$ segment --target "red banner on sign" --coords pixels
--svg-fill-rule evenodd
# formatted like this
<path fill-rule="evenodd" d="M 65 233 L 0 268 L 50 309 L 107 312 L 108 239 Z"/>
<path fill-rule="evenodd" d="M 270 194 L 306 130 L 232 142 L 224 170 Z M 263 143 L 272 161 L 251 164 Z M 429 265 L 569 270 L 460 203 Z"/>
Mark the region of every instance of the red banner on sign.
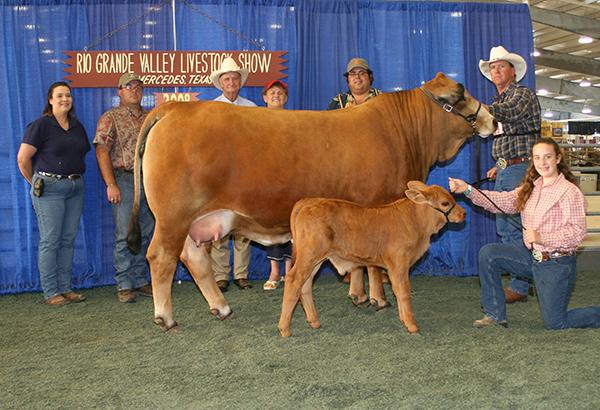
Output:
<path fill-rule="evenodd" d="M 282 71 L 288 68 L 283 64 L 288 61 L 282 57 L 287 51 L 90 51 L 65 51 L 69 58 L 64 62 L 69 66 L 64 70 L 68 73 L 65 77 L 72 87 L 116 87 L 119 77 L 125 72 L 134 72 L 142 77 L 145 87 L 208 87 L 213 86 L 209 75 L 221 66 L 221 62 L 227 57 L 232 57 L 240 67 L 248 68 L 249 76 L 245 86 L 262 86 L 270 81 L 287 77 Z"/>

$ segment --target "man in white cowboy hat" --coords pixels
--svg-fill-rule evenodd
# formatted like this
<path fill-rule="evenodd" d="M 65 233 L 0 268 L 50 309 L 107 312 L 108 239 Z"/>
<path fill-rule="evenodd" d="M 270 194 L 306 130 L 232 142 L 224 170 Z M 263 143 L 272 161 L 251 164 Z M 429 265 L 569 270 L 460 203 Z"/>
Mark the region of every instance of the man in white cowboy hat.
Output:
<path fill-rule="evenodd" d="M 230 234 L 218 241 L 213 241 L 211 253 L 212 265 L 217 284 L 223 292 L 227 290 L 229 286 L 230 266 L 230 256 L 229 243 L 230 237 L 233 241 L 234 255 L 234 283 L 241 289 L 248 289 L 252 287 L 248 280 L 248 269 L 250 257 L 250 243 L 248 239 L 236 234 Z M 232 58 L 228 57 L 222 61 L 220 68 L 212 72 L 210 76 L 213 85 L 224 93 L 213 100 L 241 106 L 257 106 L 254 102 L 239 96 L 240 89 L 246 82 L 248 75 L 248 70 L 240 67 Z"/>
<path fill-rule="evenodd" d="M 540 138 L 541 122 L 541 108 L 535 92 L 517 83 L 523 79 L 527 70 L 527 64 L 520 55 L 508 52 L 503 46 L 491 48 L 489 60 L 480 60 L 479 65 L 481 73 L 495 85 L 498 93 L 489 107 L 489 111 L 499 123 L 498 131 L 494 135 L 492 155 L 497 164 L 487 172 L 487 176 L 495 180 L 495 191 L 510 191 L 517 187 L 524 177 L 530 162 L 529 156 L 535 142 Z M 496 215 L 497 232 L 503 243 L 512 243 L 523 244 L 520 215 L 507 216 Z M 508 287 L 504 288 L 506 303 L 527 300 L 529 283 L 513 277 Z"/>

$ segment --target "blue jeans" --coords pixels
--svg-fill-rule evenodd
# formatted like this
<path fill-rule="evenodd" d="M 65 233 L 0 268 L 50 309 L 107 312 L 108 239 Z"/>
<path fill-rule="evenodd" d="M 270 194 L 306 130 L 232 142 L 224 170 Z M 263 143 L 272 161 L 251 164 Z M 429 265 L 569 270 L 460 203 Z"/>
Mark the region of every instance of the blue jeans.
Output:
<path fill-rule="evenodd" d="M 126 238 L 133 205 L 134 193 L 134 174 L 115 169 L 115 178 L 121 193 L 121 203 L 112 205 L 115 228 L 115 241 L 113 255 L 116 281 L 118 290 L 135 289 L 148 284 L 146 254 L 154 225 L 154 219 L 148 207 L 142 186 L 141 193 L 139 218 L 142 238 L 142 247 L 140 253 L 135 256 L 127 247 Z"/>
<path fill-rule="evenodd" d="M 40 279 L 45 299 L 71 291 L 71 285 L 74 245 L 77 234 L 83 207 L 84 189 L 84 182 L 83 177 L 75 180 L 65 179 L 58 179 L 34 174 L 32 178 L 32 186 L 30 194 L 36 214 L 40 236 L 38 251 L 38 267 L 40 274 Z M 41 197 L 33 196 L 33 185 L 38 178 L 44 180 L 44 190 Z"/>
<path fill-rule="evenodd" d="M 501 243 L 512 243 L 516 245 L 522 245 L 523 241 L 522 230 L 516 227 L 521 225 L 521 219 L 519 214 L 506 216 L 502 214 L 496 214 L 496 223 L 497 233 L 500 237 Z M 516 188 L 522 181 L 526 173 L 529 163 L 525 162 L 509 166 L 503 170 L 498 170 L 494 190 L 497 191 L 510 191 Z M 529 287 L 529 282 L 524 280 L 518 279 L 511 275 L 511 280 L 508 286 L 512 290 L 522 295 L 527 295 Z"/>
<path fill-rule="evenodd" d="M 533 258 L 530 250 L 521 245 L 498 243 L 484 245 L 479 252 L 479 273 L 481 285 L 481 304 L 485 314 L 498 322 L 507 321 L 506 307 L 501 276 L 504 272 L 508 271 L 518 277 L 529 279 L 535 283 L 544 326 L 548 329 L 582 328 L 589 327 L 596 328 L 600 327 L 600 306 L 573 309 L 567 310 L 569 300 L 574 286 L 576 274 L 576 256 L 565 256 L 538 263 Z"/>

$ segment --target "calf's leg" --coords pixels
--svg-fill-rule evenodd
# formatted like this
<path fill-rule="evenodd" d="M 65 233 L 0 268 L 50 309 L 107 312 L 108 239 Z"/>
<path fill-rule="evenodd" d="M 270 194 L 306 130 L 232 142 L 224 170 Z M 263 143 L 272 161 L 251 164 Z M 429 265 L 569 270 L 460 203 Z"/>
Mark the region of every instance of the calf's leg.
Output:
<path fill-rule="evenodd" d="M 409 267 L 407 262 L 400 261 L 388 265 L 388 273 L 397 302 L 398 306 L 400 320 L 411 334 L 418 333 L 418 329 L 412 308 L 409 275 Z"/>
<path fill-rule="evenodd" d="M 301 293 L 301 297 L 300 297 L 303 309 L 305 313 L 307 323 L 311 328 L 316 329 L 321 327 L 318 317 L 318 314 L 314 302 L 312 289 L 313 285 L 313 280 L 315 275 L 318 270 L 319 266 L 313 268 L 311 273 L 304 283 L 302 287 Z"/>
<path fill-rule="evenodd" d="M 287 275 L 284 284 L 284 292 L 280 317 L 278 328 L 279 332 L 282 337 L 288 337 L 292 335 L 291 328 L 290 330 L 293 312 L 300 298 L 301 290 L 314 268 L 310 263 L 301 260 L 301 256 L 297 254 L 296 256 L 296 260 Z"/>
<path fill-rule="evenodd" d="M 191 238 L 187 236 L 180 258 L 187 267 L 192 277 L 208 303 L 211 314 L 212 314 L 223 320 L 229 317 L 232 313 L 230 308 L 222 293 L 216 284 L 213 272 L 209 253 L 207 247 L 211 244 L 204 244 L 198 247 Z"/>

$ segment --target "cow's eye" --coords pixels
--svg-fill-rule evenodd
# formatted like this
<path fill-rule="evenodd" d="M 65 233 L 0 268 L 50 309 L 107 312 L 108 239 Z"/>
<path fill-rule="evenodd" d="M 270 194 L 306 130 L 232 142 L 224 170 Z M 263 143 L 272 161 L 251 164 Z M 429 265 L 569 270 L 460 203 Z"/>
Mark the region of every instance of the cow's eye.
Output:
<path fill-rule="evenodd" d="M 442 206 L 443 206 L 445 207 L 450 205 L 450 202 L 446 201 L 444 201 L 443 203 L 442 201 Z"/>

